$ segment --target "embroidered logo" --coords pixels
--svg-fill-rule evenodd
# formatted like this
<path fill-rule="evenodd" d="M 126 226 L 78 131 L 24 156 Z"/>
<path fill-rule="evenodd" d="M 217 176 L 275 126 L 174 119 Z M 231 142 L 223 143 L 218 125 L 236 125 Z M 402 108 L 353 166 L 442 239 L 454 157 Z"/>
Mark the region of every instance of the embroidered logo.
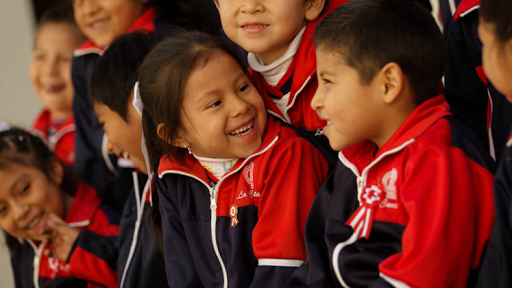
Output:
<path fill-rule="evenodd" d="M 368 239 L 372 226 L 374 215 L 373 211 L 378 204 L 382 201 L 382 190 L 375 185 L 365 188 L 361 196 L 361 200 L 362 204 L 347 221 L 345 224 L 350 226 L 358 233 L 357 238 L 364 238 Z"/>
<path fill-rule="evenodd" d="M 396 183 L 398 176 L 397 170 L 394 167 L 393 169 L 389 171 L 383 176 L 382 181 L 383 188 L 386 194 L 386 198 L 392 200 L 397 200 Z"/>
<path fill-rule="evenodd" d="M 248 166 L 244 168 L 243 173 L 244 178 L 246 182 L 250 185 L 252 191 L 253 189 L 254 191 L 254 185 L 253 181 L 254 173 L 254 164 L 252 161 Z"/>
<path fill-rule="evenodd" d="M 232 204 L 229 211 L 229 214 L 231 218 L 231 227 L 236 227 L 234 226 L 238 225 L 239 221 L 237 218 L 238 210 L 238 206 L 236 204 Z"/>

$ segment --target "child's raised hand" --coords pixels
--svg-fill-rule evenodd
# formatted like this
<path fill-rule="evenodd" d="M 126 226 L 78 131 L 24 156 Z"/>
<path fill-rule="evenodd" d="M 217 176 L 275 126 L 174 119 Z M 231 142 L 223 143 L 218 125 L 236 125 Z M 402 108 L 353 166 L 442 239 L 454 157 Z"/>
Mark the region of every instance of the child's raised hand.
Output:
<path fill-rule="evenodd" d="M 68 226 L 64 221 L 54 214 L 53 213 L 49 215 L 49 218 L 47 224 L 51 230 L 50 237 L 46 240 L 44 240 L 45 245 L 50 246 L 50 249 L 46 249 L 44 252 L 44 256 L 55 258 L 64 261 L 66 261 L 71 250 L 73 244 L 79 236 L 79 230 L 75 228 Z"/>

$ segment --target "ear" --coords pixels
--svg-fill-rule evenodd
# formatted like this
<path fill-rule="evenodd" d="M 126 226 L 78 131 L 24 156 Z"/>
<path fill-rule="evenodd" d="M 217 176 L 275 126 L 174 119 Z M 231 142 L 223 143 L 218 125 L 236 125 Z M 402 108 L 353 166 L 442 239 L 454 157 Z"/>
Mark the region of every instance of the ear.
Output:
<path fill-rule="evenodd" d="M 312 21 L 318 18 L 323 9 L 325 4 L 325 0 L 308 0 L 306 4 L 307 6 L 306 14 L 305 15 L 305 19 L 309 21 Z M 216 1 L 218 0 L 213 0 Z"/>
<path fill-rule="evenodd" d="M 403 88 L 404 82 L 404 75 L 400 66 L 396 63 L 390 62 L 383 67 L 380 72 L 382 81 L 381 86 L 382 84 L 382 95 L 383 99 L 386 104 L 390 104 L 394 102 L 401 93 Z"/>
<path fill-rule="evenodd" d="M 165 130 L 165 126 L 163 123 L 159 123 L 157 127 L 157 133 L 159 137 L 160 138 L 166 142 L 174 146 L 181 148 L 190 148 L 190 144 L 182 137 L 182 133 L 180 132 L 174 140 L 170 141 L 166 139 Z"/>
<path fill-rule="evenodd" d="M 214 3 L 217 9 L 219 10 L 219 4 L 218 0 L 213 0 Z"/>
<path fill-rule="evenodd" d="M 61 163 L 55 157 L 50 160 L 49 161 L 47 165 L 48 173 L 50 180 L 59 186 L 62 184 L 64 176 L 64 169 Z"/>

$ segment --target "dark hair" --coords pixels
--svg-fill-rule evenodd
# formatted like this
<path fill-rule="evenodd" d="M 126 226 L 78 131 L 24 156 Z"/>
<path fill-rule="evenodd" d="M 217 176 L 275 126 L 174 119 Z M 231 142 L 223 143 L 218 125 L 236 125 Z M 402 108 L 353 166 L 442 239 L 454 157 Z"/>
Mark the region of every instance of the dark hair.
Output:
<path fill-rule="evenodd" d="M 408 0 L 354 0 L 342 5 L 320 22 L 313 37 L 315 41 L 315 47 L 324 49 L 329 52 L 337 53 L 342 57 L 345 63 L 356 70 L 364 84 L 369 84 L 379 69 L 388 63 L 393 62 L 399 65 L 410 84 L 416 105 L 439 94 L 439 87 L 445 64 L 445 46 L 444 39 L 435 21 L 429 11 L 414 1 Z"/>
<path fill-rule="evenodd" d="M 139 73 L 139 81 L 141 97 L 144 104 L 144 110 L 142 116 L 143 127 L 146 144 L 149 154 L 149 159 L 152 169 L 156 171 L 161 156 L 167 155 L 172 161 L 176 160 L 181 163 L 185 149 L 176 147 L 170 144 L 176 137 L 179 131 L 183 127 L 181 119 L 184 89 L 190 74 L 198 67 L 204 67 L 215 53 L 221 52 L 232 56 L 243 67 L 242 63 L 228 45 L 217 37 L 200 32 L 181 32 L 160 42 L 148 55 L 141 66 Z M 160 139 L 156 131 L 159 124 L 164 124 L 164 140 Z"/>
<path fill-rule="evenodd" d="M 117 113 L 126 121 L 127 108 L 133 87 L 138 78 L 138 70 L 145 57 L 154 45 L 156 45 L 160 39 L 158 35 L 139 31 L 126 34 L 115 39 L 99 60 L 90 78 L 88 93 L 89 102 L 94 103 L 104 104 Z"/>
<path fill-rule="evenodd" d="M 43 172 L 47 177 L 51 177 L 48 170 L 48 164 L 53 160 L 57 160 L 53 153 L 43 141 L 42 139 L 24 130 L 16 128 L 11 128 L 11 129 L 0 132 L 0 170 L 7 170 L 14 163 L 22 166 L 35 168 Z M 20 242 L 14 237 L 6 233 L 5 241 L 11 253 L 15 253 L 21 246 Z"/>
<path fill-rule="evenodd" d="M 494 24 L 494 32 L 495 36 L 500 43 L 504 44 L 508 42 L 512 37 L 512 2 L 505 0 L 482 0 L 480 3 L 480 9 L 479 14 L 482 20 L 486 22 Z"/>
<path fill-rule="evenodd" d="M 56 6 L 49 9 L 42 14 L 39 24 L 39 26 L 41 26 L 48 23 L 65 23 L 70 24 L 76 26 L 76 24 L 74 19 L 73 10 L 69 8 L 71 7 L 61 6 Z"/>

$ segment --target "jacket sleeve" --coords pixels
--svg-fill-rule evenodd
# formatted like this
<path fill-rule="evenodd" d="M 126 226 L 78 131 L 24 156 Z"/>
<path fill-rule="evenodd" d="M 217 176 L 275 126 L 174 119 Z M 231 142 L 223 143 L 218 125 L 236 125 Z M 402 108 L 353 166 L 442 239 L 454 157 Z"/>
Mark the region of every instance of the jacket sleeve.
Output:
<path fill-rule="evenodd" d="M 301 266 L 306 258 L 304 231 L 306 219 L 310 208 L 316 195 L 327 176 L 328 163 L 319 151 L 305 139 L 297 137 L 289 139 L 285 139 L 273 150 L 269 164 L 266 170 L 257 173 L 265 173 L 265 176 L 254 175 L 254 177 L 264 177 L 265 181 L 258 207 L 258 221 L 253 231 L 252 241 L 253 251 L 258 263 L 251 287 L 263 287 L 268 288 L 283 287 L 297 267 Z"/>
<path fill-rule="evenodd" d="M 170 287 L 203 287 L 196 270 L 188 242 L 179 212 L 175 204 L 171 199 L 169 191 L 176 187 L 167 187 L 172 183 L 165 177 L 162 179 L 156 177 L 156 181 L 159 200 L 159 207 L 161 215 L 162 223 L 163 244 L 165 268 L 168 283 Z"/>
<path fill-rule="evenodd" d="M 479 265 L 483 250 L 490 233 L 494 216 L 492 189 L 493 174 L 466 156 L 460 148 L 440 148 L 424 148 L 414 156 L 409 158 L 404 168 L 402 183 L 398 189 L 399 200 L 402 204 L 402 220 L 407 223 L 402 235 L 402 249 L 400 253 L 394 254 L 382 261 L 378 267 L 380 273 L 378 281 L 369 287 L 395 286 L 407 287 L 403 284 L 413 287 L 464 287 L 471 271 Z"/>
<path fill-rule="evenodd" d="M 500 167 L 498 170 L 494 187 L 496 218 L 487 249 L 481 267 L 477 284 L 477 287 L 512 287 L 512 275 L 509 273 L 512 269 L 512 216 L 512 199 L 511 195 L 512 187 L 512 158 L 510 154 L 512 149 L 508 147 L 505 151 L 501 161 Z"/>
<path fill-rule="evenodd" d="M 80 231 L 79 236 L 75 242 L 69 257 L 69 263 L 72 274 L 77 278 L 87 280 L 87 281 L 114 288 L 118 286 L 117 260 L 118 256 L 118 250 L 117 245 L 119 230 L 119 218 L 114 211 L 107 207 L 102 205 L 103 207 L 96 212 L 88 227 Z"/>

